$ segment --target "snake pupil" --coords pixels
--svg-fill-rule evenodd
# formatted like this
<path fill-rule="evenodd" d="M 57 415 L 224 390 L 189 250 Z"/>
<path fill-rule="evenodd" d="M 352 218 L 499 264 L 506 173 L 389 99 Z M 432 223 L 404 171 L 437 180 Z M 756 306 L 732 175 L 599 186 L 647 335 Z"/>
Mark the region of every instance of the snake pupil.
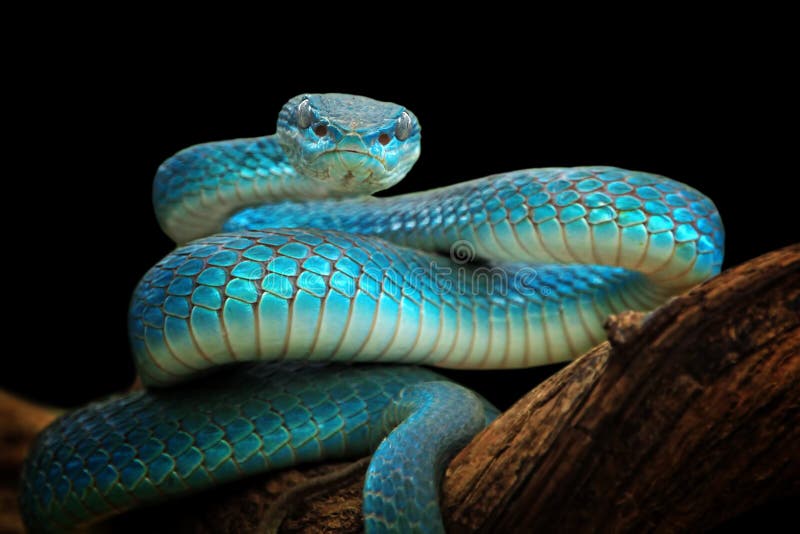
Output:
<path fill-rule="evenodd" d="M 328 132 L 328 129 L 326 125 L 322 124 L 315 126 L 313 131 L 317 136 L 321 137 L 325 136 Z"/>
<path fill-rule="evenodd" d="M 391 140 L 390 136 L 386 133 L 382 133 L 378 138 L 378 141 L 383 145 L 387 145 Z"/>

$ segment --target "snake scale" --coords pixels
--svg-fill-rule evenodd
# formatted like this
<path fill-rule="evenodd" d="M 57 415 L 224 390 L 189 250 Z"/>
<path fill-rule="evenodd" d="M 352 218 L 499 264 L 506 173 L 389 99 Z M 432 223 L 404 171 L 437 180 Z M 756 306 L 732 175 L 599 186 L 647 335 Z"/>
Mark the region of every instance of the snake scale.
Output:
<path fill-rule="evenodd" d="M 420 125 L 411 110 L 358 96 L 306 94 L 291 99 L 280 111 L 276 135 L 201 144 L 181 151 L 160 166 L 154 183 L 154 204 L 160 224 L 179 246 L 149 271 L 135 290 L 129 313 L 130 337 L 139 375 L 148 389 L 100 401 L 61 417 L 40 435 L 23 470 L 21 504 L 26 523 L 32 531 L 64 531 L 137 507 L 253 474 L 309 461 L 362 456 L 374 451 L 364 490 L 365 530 L 443 532 L 437 488 L 448 460 L 498 413 L 479 396 L 416 364 L 469 369 L 518 368 L 568 360 L 604 340 L 603 321 L 610 314 L 629 309 L 647 310 L 719 272 L 723 255 L 723 228 L 714 204 L 696 190 L 665 177 L 610 167 L 548 168 L 505 173 L 419 193 L 380 198 L 368 195 L 397 183 L 413 165 L 420 153 Z"/>

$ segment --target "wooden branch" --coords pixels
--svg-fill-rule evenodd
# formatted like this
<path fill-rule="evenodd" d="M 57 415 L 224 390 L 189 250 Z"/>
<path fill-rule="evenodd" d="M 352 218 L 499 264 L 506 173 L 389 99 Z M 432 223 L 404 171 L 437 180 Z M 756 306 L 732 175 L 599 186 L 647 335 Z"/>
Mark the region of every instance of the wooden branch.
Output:
<path fill-rule="evenodd" d="M 450 465 L 443 487 L 443 504 L 449 529 L 454 532 L 706 530 L 761 503 L 784 495 L 800 496 L 800 338 L 800 244 L 748 261 L 674 300 L 650 315 L 627 313 L 608 320 L 610 342 L 598 346 L 531 391 L 469 445 Z M 269 505 L 291 488 L 342 466 L 318 466 L 291 470 L 229 486 L 117 521 L 127 532 L 151 525 L 155 516 L 168 529 L 168 515 L 176 529 L 195 532 L 250 531 L 260 524 Z M 287 515 L 282 532 L 361 532 L 360 491 L 364 477 L 357 477 L 335 491 L 310 496 L 299 492 L 298 510 Z"/>
<path fill-rule="evenodd" d="M 22 464 L 36 435 L 58 416 L 58 411 L 38 406 L 0 390 L 0 532 L 23 532 L 22 520 L 17 508 L 17 481 Z"/>
<path fill-rule="evenodd" d="M 800 246 L 796 245 L 750 261 L 677 298 L 644 319 L 626 314 L 608 324 L 610 342 L 599 346 L 532 391 L 477 438 L 452 463 L 443 489 L 446 514 L 452 532 L 497 531 L 701 531 L 779 495 L 800 495 L 800 417 Z"/>

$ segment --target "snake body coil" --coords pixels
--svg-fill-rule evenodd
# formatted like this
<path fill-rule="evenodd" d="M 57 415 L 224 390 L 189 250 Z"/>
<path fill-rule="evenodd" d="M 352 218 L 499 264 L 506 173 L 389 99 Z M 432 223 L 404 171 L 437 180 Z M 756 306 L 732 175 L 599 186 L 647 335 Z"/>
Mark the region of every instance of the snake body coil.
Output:
<path fill-rule="evenodd" d="M 25 466 L 21 500 L 26 522 L 32 530 L 63 530 L 142 505 L 251 474 L 308 461 L 364 455 L 376 449 L 367 477 L 364 508 L 367 530 L 442 531 L 437 498 L 439 480 L 450 457 L 495 416 L 497 411 L 473 393 L 423 368 L 382 364 L 403 363 L 466 368 L 516 368 L 562 361 L 578 355 L 604 338 L 602 323 L 608 315 L 627 309 L 647 310 L 720 271 L 724 231 L 713 203 L 697 191 L 665 177 L 608 167 L 534 169 L 501 174 L 431 191 L 386 198 L 364 196 L 401 180 L 419 155 L 419 125 L 411 112 L 399 106 L 347 95 L 303 95 L 290 100 L 280 113 L 276 136 L 202 144 L 177 153 L 160 167 L 153 192 L 160 225 L 181 245 L 146 274 L 135 291 L 130 311 L 131 340 L 139 374 L 150 389 L 91 405 L 59 419 L 41 435 Z M 231 362 L 250 362 L 200 377 Z M 344 365 L 340 362 L 378 362 L 382 365 Z"/>

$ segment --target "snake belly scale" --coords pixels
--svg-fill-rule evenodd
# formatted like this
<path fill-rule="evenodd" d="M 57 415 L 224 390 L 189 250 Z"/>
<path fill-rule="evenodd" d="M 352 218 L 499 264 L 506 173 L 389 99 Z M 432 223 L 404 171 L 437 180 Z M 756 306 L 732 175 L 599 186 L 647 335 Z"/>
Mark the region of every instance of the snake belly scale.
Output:
<path fill-rule="evenodd" d="M 723 255 L 724 228 L 712 202 L 693 188 L 661 176 L 610 167 L 549 168 L 509 172 L 424 192 L 381 198 L 368 196 L 401 180 L 420 154 L 420 126 L 414 114 L 401 106 L 350 95 L 305 95 L 292 98 L 280 111 L 276 135 L 203 144 L 179 152 L 160 166 L 153 189 L 158 222 L 179 246 L 145 275 L 133 295 L 129 316 L 130 338 L 138 372 L 148 389 L 98 402 L 65 415 L 41 433 L 23 470 L 21 504 L 26 524 L 33 531 L 65 531 L 131 509 L 247 476 L 304 462 L 373 454 L 364 490 L 365 529 L 370 532 L 395 531 L 443 532 L 438 502 L 438 485 L 448 460 L 498 413 L 478 395 L 417 364 L 470 369 L 518 368 L 569 360 L 604 339 L 602 325 L 607 315 L 628 309 L 648 310 L 719 272 Z"/>

